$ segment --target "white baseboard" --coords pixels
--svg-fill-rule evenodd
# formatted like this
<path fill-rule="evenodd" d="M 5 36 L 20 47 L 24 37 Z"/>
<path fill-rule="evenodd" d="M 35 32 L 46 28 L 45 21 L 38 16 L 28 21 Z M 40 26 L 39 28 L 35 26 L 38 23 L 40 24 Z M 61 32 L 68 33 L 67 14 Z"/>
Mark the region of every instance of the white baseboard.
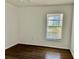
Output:
<path fill-rule="evenodd" d="M 13 45 L 5 46 L 5 49 L 7 49 L 13 46 L 18 45 L 16 44 L 11 44 Z"/>
<path fill-rule="evenodd" d="M 71 49 L 70 51 L 74 59 L 74 53 Z"/>
<path fill-rule="evenodd" d="M 24 43 L 20 42 L 19 43 L 19 44 L 23 44 L 30 45 L 41 46 L 53 48 L 65 49 L 70 50 L 68 48 L 64 48 L 60 47 L 52 46 L 47 45 L 37 44 L 26 43 L 22 42 Z"/>

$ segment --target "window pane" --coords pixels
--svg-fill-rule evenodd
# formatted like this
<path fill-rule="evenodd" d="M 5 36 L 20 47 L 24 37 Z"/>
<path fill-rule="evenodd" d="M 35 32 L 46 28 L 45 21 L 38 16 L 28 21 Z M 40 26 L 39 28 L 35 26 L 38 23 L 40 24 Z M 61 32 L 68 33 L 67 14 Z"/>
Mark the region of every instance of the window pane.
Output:
<path fill-rule="evenodd" d="M 62 14 L 55 15 L 52 15 L 50 14 L 47 19 L 47 38 L 50 39 L 61 39 L 62 37 L 62 17 L 60 17 L 60 15 L 62 16 Z"/>

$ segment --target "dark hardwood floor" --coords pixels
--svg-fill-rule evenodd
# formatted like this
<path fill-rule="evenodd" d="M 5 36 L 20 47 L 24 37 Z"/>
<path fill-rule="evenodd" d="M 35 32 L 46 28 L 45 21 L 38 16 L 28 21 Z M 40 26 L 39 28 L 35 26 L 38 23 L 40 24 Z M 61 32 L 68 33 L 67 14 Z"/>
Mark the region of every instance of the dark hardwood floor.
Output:
<path fill-rule="evenodd" d="M 60 49 L 52 48 L 44 47 L 38 46 L 26 45 L 18 44 L 6 50 L 5 53 L 6 56 L 5 59 L 73 59 L 73 58 L 69 50 Z"/>

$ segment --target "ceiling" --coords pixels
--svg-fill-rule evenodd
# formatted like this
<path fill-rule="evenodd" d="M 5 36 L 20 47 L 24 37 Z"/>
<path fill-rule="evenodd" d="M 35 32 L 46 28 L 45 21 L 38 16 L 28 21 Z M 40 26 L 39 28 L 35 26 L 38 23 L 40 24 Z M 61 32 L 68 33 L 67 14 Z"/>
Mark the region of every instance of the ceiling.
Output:
<path fill-rule="evenodd" d="M 69 4 L 74 3 L 74 0 L 7 0 L 5 1 L 9 3 L 20 7 L 25 6 L 29 6 L 32 5 L 30 6 L 37 5 L 54 5 L 65 4 Z"/>

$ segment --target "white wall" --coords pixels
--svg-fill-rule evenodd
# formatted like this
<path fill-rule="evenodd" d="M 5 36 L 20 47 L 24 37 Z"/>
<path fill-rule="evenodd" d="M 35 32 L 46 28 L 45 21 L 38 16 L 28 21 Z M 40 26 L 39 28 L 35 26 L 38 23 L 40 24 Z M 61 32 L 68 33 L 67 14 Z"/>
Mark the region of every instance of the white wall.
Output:
<path fill-rule="evenodd" d="M 70 50 L 74 58 L 74 24 L 72 22 L 72 29 L 71 33 L 72 31 L 71 36 L 71 49 Z"/>
<path fill-rule="evenodd" d="M 73 11 L 72 13 L 73 6 L 71 5 L 57 5 L 55 6 L 32 6 L 24 8 L 19 8 L 19 15 L 18 13 L 19 19 L 18 17 L 19 25 L 19 31 L 18 36 L 19 34 L 19 41 L 20 39 L 19 43 L 28 44 L 37 45 L 46 46 L 53 47 L 62 48 L 69 49 L 70 47 L 70 35 L 71 27 L 72 15 Z M 62 12 L 64 14 L 64 18 L 63 31 L 63 39 L 62 40 L 50 41 L 46 40 L 45 35 L 46 31 L 45 33 L 46 27 L 46 14 L 49 13 L 55 13 L 56 12 Z"/>
<path fill-rule="evenodd" d="M 6 28 L 5 31 L 6 29 L 6 36 L 5 43 L 5 47 L 6 49 L 16 44 L 17 44 L 18 40 L 18 36 L 17 25 L 17 7 L 14 6 L 10 4 L 6 3 L 6 21 L 5 19 L 6 23 L 6 26 L 5 24 Z"/>
<path fill-rule="evenodd" d="M 5 47 L 6 45 L 6 48 L 10 47 L 18 43 L 29 44 L 36 45 L 47 46 L 51 47 L 62 48 L 69 49 L 71 44 L 70 34 L 71 28 L 71 24 L 73 11 L 72 8 L 73 10 L 73 5 L 62 5 L 46 6 L 31 6 L 22 8 L 18 8 L 10 4 L 7 4 L 6 2 L 6 39 L 5 43 L 6 41 Z M 60 13 L 60 12 L 64 14 L 64 18 L 63 31 L 63 38 L 62 40 L 50 41 L 46 40 L 45 33 L 46 33 L 45 29 L 46 31 L 46 14 L 49 13 L 56 13 L 54 12 L 58 13 L 56 12 Z"/>

